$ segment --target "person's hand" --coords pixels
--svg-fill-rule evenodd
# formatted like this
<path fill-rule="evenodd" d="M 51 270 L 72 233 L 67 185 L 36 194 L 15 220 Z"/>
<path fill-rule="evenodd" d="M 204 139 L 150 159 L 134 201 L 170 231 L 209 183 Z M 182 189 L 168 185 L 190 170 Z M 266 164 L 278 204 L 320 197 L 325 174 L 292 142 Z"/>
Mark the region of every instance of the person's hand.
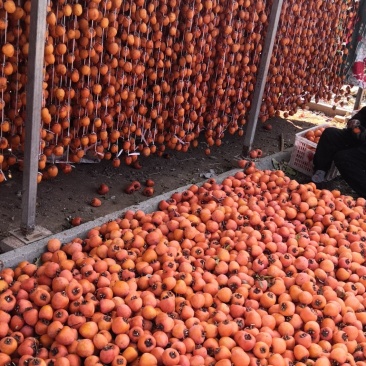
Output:
<path fill-rule="evenodd" d="M 366 129 L 362 126 L 360 125 L 352 128 L 352 132 L 355 138 L 360 141 L 365 142 L 366 140 Z"/>
<path fill-rule="evenodd" d="M 355 133 L 357 136 L 361 131 L 362 130 L 358 127 L 355 127 L 352 129 L 353 133 Z"/>
<path fill-rule="evenodd" d="M 347 123 L 347 128 L 353 129 L 361 126 L 361 122 L 359 120 L 355 119 L 350 119 Z"/>

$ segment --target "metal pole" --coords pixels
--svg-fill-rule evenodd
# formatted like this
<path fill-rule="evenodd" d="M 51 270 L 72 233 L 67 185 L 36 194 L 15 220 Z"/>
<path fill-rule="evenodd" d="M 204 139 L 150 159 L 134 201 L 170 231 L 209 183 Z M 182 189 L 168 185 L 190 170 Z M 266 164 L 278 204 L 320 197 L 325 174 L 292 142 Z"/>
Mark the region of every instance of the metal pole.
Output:
<path fill-rule="evenodd" d="M 23 235 L 31 234 L 34 230 L 35 226 L 36 205 L 37 193 L 37 183 L 39 148 L 40 136 L 41 107 L 42 103 L 43 91 L 42 85 L 43 81 L 44 51 L 46 25 L 47 5 L 46 0 L 32 0 L 30 18 L 30 32 L 26 94 L 26 117 L 25 126 L 26 130 L 24 156 L 23 186 L 22 199 L 21 230 Z"/>
<path fill-rule="evenodd" d="M 256 82 L 253 98 L 248 118 L 248 125 L 244 139 L 243 151 L 243 155 L 247 156 L 252 147 L 261 105 L 262 103 L 262 99 L 270 62 L 270 58 L 272 54 L 275 38 L 277 31 L 279 19 L 282 7 L 283 0 L 274 0 L 272 5 L 271 14 L 270 12 L 267 34 L 265 39 L 259 66 Z"/>
<path fill-rule="evenodd" d="M 364 89 L 360 87 L 358 89 L 357 95 L 355 100 L 354 109 L 354 110 L 358 110 L 360 108 L 364 93 Z"/>

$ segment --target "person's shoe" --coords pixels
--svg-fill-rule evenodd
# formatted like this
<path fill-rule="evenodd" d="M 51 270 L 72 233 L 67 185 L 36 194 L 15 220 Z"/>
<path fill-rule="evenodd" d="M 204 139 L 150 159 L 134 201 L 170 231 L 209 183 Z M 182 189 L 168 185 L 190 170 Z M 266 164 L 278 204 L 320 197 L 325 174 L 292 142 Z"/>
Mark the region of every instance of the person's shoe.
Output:
<path fill-rule="evenodd" d="M 325 181 L 326 172 L 322 170 L 317 170 L 312 177 L 312 181 L 315 183 L 320 183 Z"/>

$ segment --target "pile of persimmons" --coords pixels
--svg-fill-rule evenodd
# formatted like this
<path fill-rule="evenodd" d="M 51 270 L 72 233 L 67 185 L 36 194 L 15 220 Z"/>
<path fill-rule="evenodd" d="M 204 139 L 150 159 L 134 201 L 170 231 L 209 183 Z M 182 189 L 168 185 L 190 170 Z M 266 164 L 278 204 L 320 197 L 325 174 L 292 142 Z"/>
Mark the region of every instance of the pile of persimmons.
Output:
<path fill-rule="evenodd" d="M 366 311 L 366 284 L 365 249 L 366 244 L 365 199 L 342 195 L 340 191 L 318 190 L 313 183 L 301 184 L 284 175 L 283 171 L 257 170 L 253 163 L 242 162 L 243 169 L 219 182 L 212 179 L 183 191 L 174 193 L 169 199 L 160 201 L 157 212 L 128 211 L 121 217 L 90 230 L 85 238 L 78 238 L 63 244 L 56 238 L 49 240 L 39 266 L 24 260 L 15 269 L 5 268 L 0 272 L 0 365 L 46 365 L 63 366 L 128 365 L 145 366 L 164 365 L 199 366 L 206 365 L 229 366 L 267 365 L 280 366 L 290 365 L 305 366 L 366 365 Z"/>
<path fill-rule="evenodd" d="M 320 136 L 321 136 L 323 132 L 326 127 L 319 127 L 314 130 L 315 129 L 309 129 L 304 135 L 304 137 L 308 140 L 317 144 L 319 142 Z"/>

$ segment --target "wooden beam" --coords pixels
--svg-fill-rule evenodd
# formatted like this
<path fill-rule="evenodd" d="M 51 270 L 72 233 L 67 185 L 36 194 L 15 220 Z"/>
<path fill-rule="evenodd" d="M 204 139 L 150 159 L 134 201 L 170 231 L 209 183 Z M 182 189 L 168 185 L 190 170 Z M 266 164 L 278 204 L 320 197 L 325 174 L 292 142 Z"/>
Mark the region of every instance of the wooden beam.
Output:
<path fill-rule="evenodd" d="M 21 224 L 20 228 L 23 234 L 27 235 L 33 232 L 35 227 L 36 206 L 37 194 L 37 182 L 40 135 L 41 107 L 42 105 L 43 91 L 42 85 L 43 81 L 44 51 L 46 25 L 47 5 L 47 1 L 43 0 L 32 0 L 30 18 L 30 33 L 28 63 L 27 75 L 26 98 L 26 119 L 25 124 L 26 132 L 25 139 L 24 160 L 23 181 L 22 204 Z"/>
<path fill-rule="evenodd" d="M 245 133 L 243 150 L 242 152 L 244 156 L 247 156 L 252 147 L 253 143 L 263 96 L 264 89 L 266 82 L 270 60 L 277 31 L 279 19 L 282 7 L 283 0 L 274 0 L 272 6 L 269 18 L 269 21 L 266 38 L 265 38 L 258 71 L 251 107 L 249 112 L 247 128 Z"/>

